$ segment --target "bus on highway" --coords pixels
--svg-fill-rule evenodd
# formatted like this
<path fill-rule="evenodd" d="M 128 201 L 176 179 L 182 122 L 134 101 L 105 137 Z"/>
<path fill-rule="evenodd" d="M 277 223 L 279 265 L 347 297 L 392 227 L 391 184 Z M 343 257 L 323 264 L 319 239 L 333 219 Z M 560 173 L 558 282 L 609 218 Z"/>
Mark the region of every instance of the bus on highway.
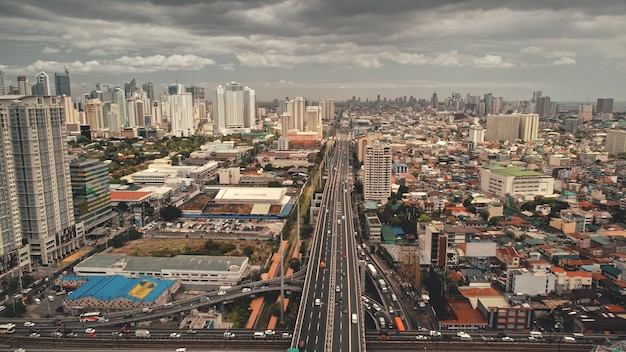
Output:
<path fill-rule="evenodd" d="M 0 324 L 0 334 L 11 334 L 15 333 L 15 329 L 16 325 L 13 323 L 8 323 L 4 324 Z"/>
<path fill-rule="evenodd" d="M 400 317 L 395 317 L 394 320 L 395 320 L 396 328 L 400 331 L 405 331 L 405 328 L 403 323 Z"/>
<path fill-rule="evenodd" d="M 92 322 L 104 320 L 104 317 L 103 317 L 101 312 L 97 311 L 98 312 L 94 312 L 84 313 L 80 315 L 79 320 L 81 322 Z"/>

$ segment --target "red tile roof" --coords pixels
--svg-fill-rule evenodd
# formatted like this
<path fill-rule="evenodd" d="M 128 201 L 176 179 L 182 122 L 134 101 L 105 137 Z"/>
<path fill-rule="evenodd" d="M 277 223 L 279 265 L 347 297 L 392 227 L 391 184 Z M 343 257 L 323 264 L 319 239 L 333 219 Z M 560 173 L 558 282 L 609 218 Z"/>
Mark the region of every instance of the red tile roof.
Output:
<path fill-rule="evenodd" d="M 112 202 L 129 201 L 133 201 L 137 202 L 141 201 L 150 196 L 153 192 L 131 191 L 111 191 L 110 193 Z"/>

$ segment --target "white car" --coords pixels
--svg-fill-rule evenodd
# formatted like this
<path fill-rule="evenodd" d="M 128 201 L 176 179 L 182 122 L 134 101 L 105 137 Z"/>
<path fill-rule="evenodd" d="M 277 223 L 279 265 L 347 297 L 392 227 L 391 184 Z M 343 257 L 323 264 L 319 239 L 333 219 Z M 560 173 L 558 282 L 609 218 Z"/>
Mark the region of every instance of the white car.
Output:
<path fill-rule="evenodd" d="M 222 290 L 221 290 L 217 292 L 218 296 L 221 296 L 226 295 L 226 292 Z"/>
<path fill-rule="evenodd" d="M 36 324 L 34 322 L 26 321 L 28 322 L 24 322 L 24 327 L 34 327 Z"/>
<path fill-rule="evenodd" d="M 251 289 L 246 287 L 244 289 L 243 287 L 241 291 L 245 293 L 247 292 L 251 292 Z"/>
<path fill-rule="evenodd" d="M 514 342 L 514 339 L 508 336 L 504 336 L 503 338 L 502 336 L 502 341 L 507 342 Z"/>
<path fill-rule="evenodd" d="M 430 336 L 437 337 L 441 337 L 442 335 L 440 331 L 437 331 L 434 330 L 430 331 Z"/>
<path fill-rule="evenodd" d="M 275 331 L 273 330 L 265 330 L 265 334 L 268 335 L 275 335 Z"/>
<path fill-rule="evenodd" d="M 186 348 L 178 348 L 174 351 L 179 352 L 186 352 Z"/>
<path fill-rule="evenodd" d="M 95 329 L 93 328 L 86 328 L 85 331 L 86 334 L 93 334 L 95 333 Z"/>
<path fill-rule="evenodd" d="M 169 335 L 171 339 L 172 338 L 180 338 L 181 336 L 181 334 L 176 332 L 174 332 Z"/>
<path fill-rule="evenodd" d="M 418 340 L 428 340 L 428 337 L 427 337 L 423 335 L 417 335 L 416 338 Z"/>

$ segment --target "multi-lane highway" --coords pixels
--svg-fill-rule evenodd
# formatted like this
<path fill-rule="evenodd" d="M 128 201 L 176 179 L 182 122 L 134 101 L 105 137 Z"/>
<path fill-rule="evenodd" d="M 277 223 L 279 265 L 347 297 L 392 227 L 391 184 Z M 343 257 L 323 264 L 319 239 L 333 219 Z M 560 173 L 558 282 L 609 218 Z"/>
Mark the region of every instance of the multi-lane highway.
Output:
<path fill-rule="evenodd" d="M 320 214 L 314 235 L 302 302 L 294 339 L 292 345 L 306 351 L 364 351 L 363 317 L 360 301 L 359 274 L 356 262 L 351 194 L 352 190 L 349 135 L 338 134 L 327 157 L 326 172 L 327 178 L 323 194 Z"/>

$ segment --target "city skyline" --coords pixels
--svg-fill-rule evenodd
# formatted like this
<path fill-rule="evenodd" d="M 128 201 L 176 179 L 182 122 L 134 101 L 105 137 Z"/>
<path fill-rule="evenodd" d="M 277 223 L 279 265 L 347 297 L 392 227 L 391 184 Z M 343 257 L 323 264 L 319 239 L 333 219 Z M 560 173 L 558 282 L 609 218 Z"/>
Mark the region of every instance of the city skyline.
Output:
<path fill-rule="evenodd" d="M 491 0 L 383 3 L 372 1 L 269 1 L 241 2 L 168 1 L 85 3 L 67 0 L 50 3 L 45 2 L 4 0 L 0 17 L 0 70 L 4 70 L 7 85 L 14 84 L 17 76 L 26 75 L 32 83 L 37 72 L 44 71 L 51 76 L 68 68 L 72 76 L 72 90 L 77 94 L 83 89 L 89 92 L 96 82 L 119 84 L 135 79 L 162 87 L 174 82 L 211 88 L 232 80 L 256 88 L 259 101 L 288 96 L 304 96 L 312 100 L 332 96 L 338 101 L 355 96 L 371 99 L 377 95 L 392 97 L 408 95 L 426 97 L 435 92 L 445 95 L 457 90 L 479 96 L 489 92 L 510 100 L 528 99 L 532 91 L 541 90 L 555 101 L 583 101 L 610 96 L 621 102 L 626 91 L 621 83 L 626 73 L 624 39 L 620 34 L 626 31 L 626 2 L 603 0 L 602 5 L 580 1 L 547 1 L 535 3 L 495 2 Z"/>

